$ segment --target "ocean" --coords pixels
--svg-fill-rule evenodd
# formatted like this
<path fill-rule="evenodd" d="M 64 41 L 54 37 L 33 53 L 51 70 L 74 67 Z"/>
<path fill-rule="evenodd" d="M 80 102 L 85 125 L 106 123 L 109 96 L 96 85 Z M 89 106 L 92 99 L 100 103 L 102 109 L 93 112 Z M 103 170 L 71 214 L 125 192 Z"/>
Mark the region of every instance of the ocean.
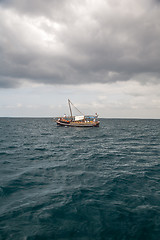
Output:
<path fill-rule="evenodd" d="M 58 127 L 52 119 L 48 118 L 0 118 L 0 240 L 50 240 L 55 239 L 62 240 L 66 239 L 83 240 L 160 240 L 160 120 L 118 119 L 100 119 L 100 128 L 80 128 Z"/>

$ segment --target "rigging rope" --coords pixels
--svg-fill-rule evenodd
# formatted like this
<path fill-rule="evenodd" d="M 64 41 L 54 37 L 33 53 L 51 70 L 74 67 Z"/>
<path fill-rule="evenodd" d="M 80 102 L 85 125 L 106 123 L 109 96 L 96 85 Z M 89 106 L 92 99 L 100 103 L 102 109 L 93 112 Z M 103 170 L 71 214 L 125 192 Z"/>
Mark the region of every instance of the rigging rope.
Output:
<path fill-rule="evenodd" d="M 72 104 L 72 105 L 78 112 L 84 116 L 84 114 L 78 109 L 74 106 L 72 102 L 68 99 L 68 102 Z"/>

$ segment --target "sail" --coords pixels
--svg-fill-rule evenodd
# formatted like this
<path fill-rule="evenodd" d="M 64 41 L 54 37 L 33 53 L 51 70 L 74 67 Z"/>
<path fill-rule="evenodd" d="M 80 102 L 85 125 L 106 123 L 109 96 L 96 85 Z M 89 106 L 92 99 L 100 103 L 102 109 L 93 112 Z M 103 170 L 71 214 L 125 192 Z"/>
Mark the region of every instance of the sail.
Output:
<path fill-rule="evenodd" d="M 79 121 L 84 119 L 84 116 L 75 116 L 75 121 Z"/>

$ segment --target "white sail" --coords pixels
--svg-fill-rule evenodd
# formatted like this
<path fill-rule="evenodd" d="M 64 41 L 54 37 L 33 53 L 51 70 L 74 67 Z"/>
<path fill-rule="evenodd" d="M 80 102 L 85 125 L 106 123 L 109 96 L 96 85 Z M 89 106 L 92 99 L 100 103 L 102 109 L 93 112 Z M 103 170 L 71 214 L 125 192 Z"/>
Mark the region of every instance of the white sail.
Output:
<path fill-rule="evenodd" d="M 84 119 L 84 116 L 75 116 L 75 121 L 79 121 Z"/>

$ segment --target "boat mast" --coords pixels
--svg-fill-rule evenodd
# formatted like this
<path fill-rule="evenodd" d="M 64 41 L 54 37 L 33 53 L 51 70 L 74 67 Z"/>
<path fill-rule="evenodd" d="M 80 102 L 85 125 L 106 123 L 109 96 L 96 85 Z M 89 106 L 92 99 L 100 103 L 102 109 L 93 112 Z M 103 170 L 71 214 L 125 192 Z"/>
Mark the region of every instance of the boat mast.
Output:
<path fill-rule="evenodd" d="M 69 99 L 68 100 L 68 101 L 70 112 L 72 118 L 72 111 L 70 103 L 71 105 L 71 103 Z"/>
<path fill-rule="evenodd" d="M 72 114 L 71 105 L 72 103 L 72 105 L 78 112 L 84 116 L 84 114 L 78 109 L 74 106 L 72 102 L 68 99 L 69 108 L 70 110 L 71 116 L 72 118 Z"/>

